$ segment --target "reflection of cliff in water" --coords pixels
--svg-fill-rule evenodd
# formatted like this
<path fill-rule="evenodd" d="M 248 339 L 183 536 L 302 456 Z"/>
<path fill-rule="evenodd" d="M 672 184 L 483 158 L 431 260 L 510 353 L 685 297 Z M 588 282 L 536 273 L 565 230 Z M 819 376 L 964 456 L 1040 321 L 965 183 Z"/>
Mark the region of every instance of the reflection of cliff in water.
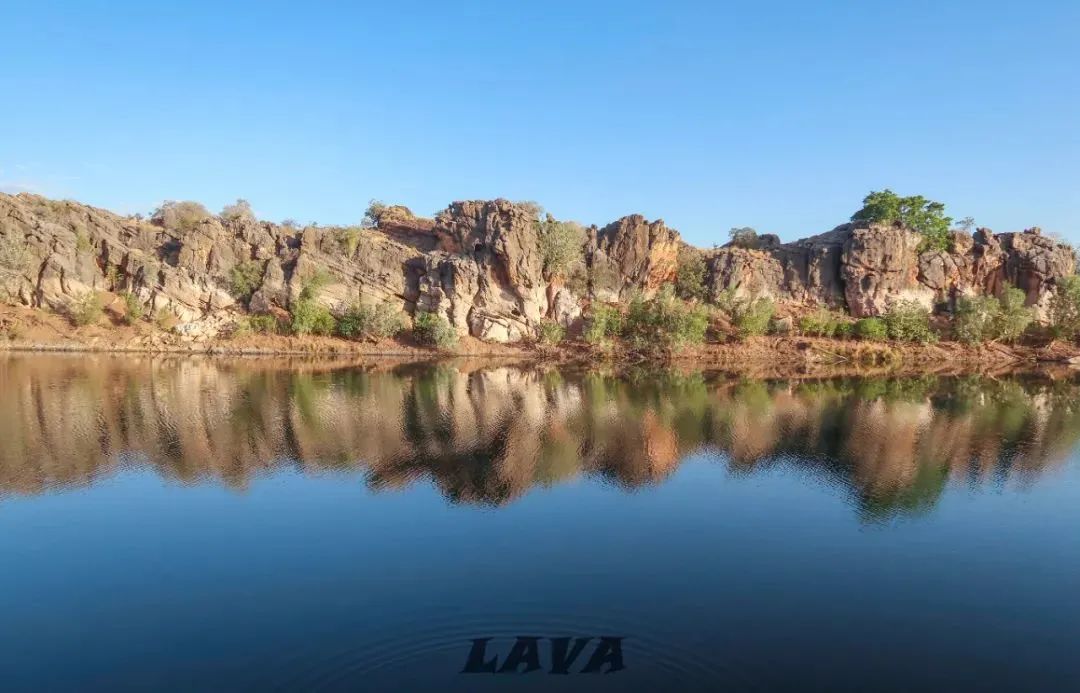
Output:
<path fill-rule="evenodd" d="M 531 489 L 580 475 L 598 476 L 628 489 L 662 481 L 692 452 L 715 452 L 734 473 L 749 473 L 768 465 L 788 465 L 849 488 L 865 513 L 873 515 L 931 507 L 950 478 L 972 484 L 1022 483 L 1065 459 L 1080 437 L 1080 382 L 1045 379 L 985 380 L 974 378 L 880 380 L 740 381 L 701 375 L 670 375 L 622 378 L 597 374 L 494 367 L 470 371 L 450 366 L 379 369 L 268 365 L 258 361 L 32 356 L 0 358 L 0 494 L 33 494 L 57 487 L 86 484 L 125 465 L 154 467 L 162 476 L 187 482 L 215 480 L 240 488 L 259 474 L 293 466 L 309 473 L 337 470 L 357 472 L 375 489 L 401 488 L 428 479 L 455 503 L 502 504 Z"/>

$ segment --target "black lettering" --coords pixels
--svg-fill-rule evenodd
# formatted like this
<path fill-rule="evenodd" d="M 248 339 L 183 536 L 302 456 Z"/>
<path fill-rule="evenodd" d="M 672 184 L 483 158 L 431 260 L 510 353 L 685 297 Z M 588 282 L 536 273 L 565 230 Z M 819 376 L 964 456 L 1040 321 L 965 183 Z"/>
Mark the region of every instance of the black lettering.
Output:
<path fill-rule="evenodd" d="M 599 672 L 603 664 L 607 663 L 609 667 L 605 673 L 612 673 L 624 669 L 621 647 L 622 637 L 601 637 L 595 651 L 581 673 L 594 673 Z"/>
<path fill-rule="evenodd" d="M 539 638 L 531 636 L 519 636 L 498 673 L 514 673 L 521 664 L 525 664 L 525 669 L 520 673 L 528 673 L 540 668 L 540 661 L 538 644 Z"/>
<path fill-rule="evenodd" d="M 497 655 L 492 657 L 489 661 L 484 661 L 486 652 L 486 643 L 492 638 L 477 638 L 472 640 L 472 646 L 464 668 L 460 673 L 495 673 L 497 665 Z"/>
<path fill-rule="evenodd" d="M 569 645 L 571 638 L 567 637 L 551 638 L 552 648 L 552 667 L 549 673 L 554 674 L 569 674 L 569 668 L 575 661 L 591 638 L 587 637 L 575 639 L 573 649 L 569 649 Z"/>

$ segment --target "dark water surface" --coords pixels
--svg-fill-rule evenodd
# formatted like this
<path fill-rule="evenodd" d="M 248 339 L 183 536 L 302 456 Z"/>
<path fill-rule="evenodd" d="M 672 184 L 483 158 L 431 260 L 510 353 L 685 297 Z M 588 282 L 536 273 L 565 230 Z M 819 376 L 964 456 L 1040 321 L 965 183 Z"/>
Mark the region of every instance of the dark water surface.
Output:
<path fill-rule="evenodd" d="M 611 375 L 469 364 L 363 367 L 260 361 L 27 355 L 0 357 L 0 685 L 2 690 L 883 690 L 1080 690 L 1080 380 L 1077 376 L 753 381 L 712 374 Z M 491 637 L 486 654 L 503 664 L 518 636 L 536 636 L 541 669 L 527 674 L 462 674 L 474 638 Z M 601 636 L 621 637 L 623 671 L 581 673 Z M 549 674 L 553 637 L 592 637 L 567 675 Z"/>

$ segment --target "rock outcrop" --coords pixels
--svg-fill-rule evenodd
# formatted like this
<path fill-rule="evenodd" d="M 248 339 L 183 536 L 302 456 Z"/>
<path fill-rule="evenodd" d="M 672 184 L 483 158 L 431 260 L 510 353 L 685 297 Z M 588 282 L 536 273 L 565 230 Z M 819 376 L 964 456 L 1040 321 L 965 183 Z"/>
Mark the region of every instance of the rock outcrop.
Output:
<path fill-rule="evenodd" d="M 930 308 L 943 303 L 951 308 L 959 297 L 967 295 L 997 295 L 1008 284 L 1024 289 L 1029 301 L 1043 315 L 1058 278 L 1073 273 L 1077 256 L 1069 246 L 1042 235 L 1037 229 L 996 235 L 983 228 L 971 235 L 954 231 L 951 251 L 930 250 L 919 253 L 920 235 L 896 226 L 845 224 L 827 233 L 787 244 L 764 242 L 755 249 L 728 246 L 709 252 L 707 284 L 712 297 L 727 291 L 743 297 L 769 297 L 781 303 L 845 309 L 856 317 L 880 315 L 896 300 L 915 300 Z"/>
<path fill-rule="evenodd" d="M 61 311 L 88 292 L 131 292 L 151 315 L 166 312 L 179 320 L 178 331 L 193 338 L 212 336 L 243 312 L 288 311 L 307 284 L 319 278 L 318 300 L 339 314 L 355 303 L 386 303 L 405 313 L 428 311 L 444 315 L 460 334 L 506 343 L 534 337 L 541 322 L 549 319 L 574 328 L 589 301 L 624 301 L 636 294 L 649 296 L 676 277 L 681 240 L 677 231 L 636 214 L 587 232 L 582 250 L 584 281 L 572 282 L 546 275 L 534 208 L 504 200 L 454 202 L 433 219 L 418 217 L 400 205 L 381 209 L 375 228 L 278 225 L 246 218 L 227 220 L 212 216 L 178 230 L 135 216 L 125 217 L 85 205 L 25 194 L 0 196 L 0 292 L 11 301 Z M 920 236 L 900 227 L 846 224 L 826 233 L 791 243 L 782 243 L 774 236 L 761 236 L 755 249 L 730 246 L 704 252 L 710 295 L 768 296 L 781 303 L 846 309 L 856 316 L 881 314 L 897 298 L 912 298 L 928 305 L 948 303 L 965 294 L 996 294 L 1008 283 L 1024 289 L 1029 303 L 1043 310 L 1058 278 L 1072 272 L 1076 260 L 1071 248 L 1037 232 L 954 234 L 952 251 L 918 252 Z M 249 295 L 238 295 L 234 279 L 241 269 L 259 278 Z"/>

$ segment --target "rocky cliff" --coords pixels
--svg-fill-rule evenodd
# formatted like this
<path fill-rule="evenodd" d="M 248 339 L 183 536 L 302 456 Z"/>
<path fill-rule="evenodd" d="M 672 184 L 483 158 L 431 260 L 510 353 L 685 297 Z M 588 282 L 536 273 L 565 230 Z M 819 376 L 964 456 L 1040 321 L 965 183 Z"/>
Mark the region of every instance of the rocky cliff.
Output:
<path fill-rule="evenodd" d="M 585 281 L 573 283 L 546 275 L 533 208 L 503 200 L 454 202 L 433 219 L 413 216 L 404 206 L 383 209 L 374 228 L 296 227 L 244 219 L 226 220 L 211 216 L 181 231 L 155 221 L 24 193 L 0 196 L 0 289 L 9 299 L 26 305 L 61 310 L 88 291 L 131 292 L 152 315 L 166 310 L 179 320 L 178 331 L 195 337 L 214 335 L 243 312 L 287 311 L 306 284 L 319 274 L 324 285 L 317 298 L 338 313 L 355 303 L 388 303 L 404 312 L 427 311 L 442 313 L 461 334 L 508 343 L 534 336 L 542 319 L 575 326 L 589 300 L 622 301 L 639 292 L 647 296 L 675 278 L 681 241 L 677 231 L 636 214 L 586 232 L 582 252 Z M 1072 272 L 1076 262 L 1072 249 L 1034 231 L 994 234 L 982 228 L 973 235 L 955 233 L 952 252 L 918 252 L 919 235 L 900 228 L 846 224 L 827 233 L 784 245 L 774 236 L 763 236 L 755 249 L 729 246 L 704 252 L 707 286 L 714 297 L 729 291 L 741 296 L 767 296 L 791 306 L 833 306 L 859 316 L 880 314 L 896 298 L 912 298 L 928 305 L 947 303 L 964 294 L 995 293 L 1008 283 L 1024 289 L 1030 304 L 1044 308 L 1057 278 Z M 237 297 L 232 276 L 241 266 L 259 276 L 250 296 Z"/>

